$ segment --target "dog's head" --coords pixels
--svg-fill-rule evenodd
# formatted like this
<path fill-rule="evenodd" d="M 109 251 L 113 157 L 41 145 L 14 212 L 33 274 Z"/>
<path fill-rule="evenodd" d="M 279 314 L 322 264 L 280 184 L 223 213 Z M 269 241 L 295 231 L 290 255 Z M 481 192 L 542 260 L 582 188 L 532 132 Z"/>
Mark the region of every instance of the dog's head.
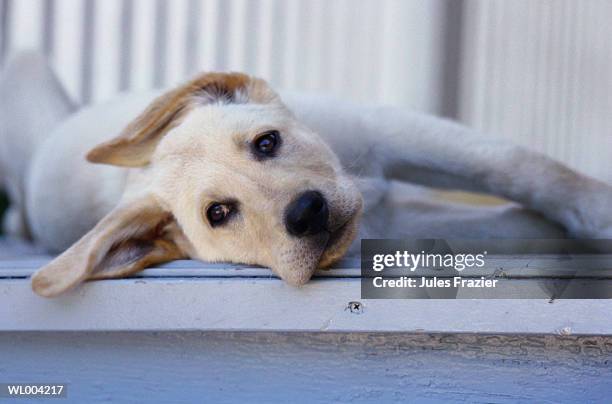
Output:
<path fill-rule="evenodd" d="M 123 197 L 118 206 L 81 239 L 33 277 L 33 289 L 44 297 L 56 295 L 84 280 L 125 276 L 153 264 L 184 257 L 267 266 L 288 283 L 298 286 L 308 281 L 317 267 L 326 267 L 342 257 L 355 236 L 361 209 L 361 196 L 352 181 L 344 172 L 337 158 L 320 137 L 299 122 L 264 81 L 241 74 L 209 73 L 159 97 L 116 138 L 91 150 L 86 158 L 92 162 L 131 167 Z"/>

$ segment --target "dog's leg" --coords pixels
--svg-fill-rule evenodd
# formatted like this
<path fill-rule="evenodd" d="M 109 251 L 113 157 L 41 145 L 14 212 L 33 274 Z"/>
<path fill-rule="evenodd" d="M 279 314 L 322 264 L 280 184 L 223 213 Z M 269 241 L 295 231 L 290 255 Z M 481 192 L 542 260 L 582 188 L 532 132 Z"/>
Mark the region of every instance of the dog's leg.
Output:
<path fill-rule="evenodd" d="M 56 125 L 74 110 L 75 106 L 69 99 L 61 85 L 42 56 L 31 52 L 19 54 L 9 61 L 0 78 L 0 177 L 3 185 L 8 192 L 11 203 L 9 219 L 5 221 L 5 231 L 9 234 L 28 238 L 27 220 L 24 207 L 25 199 L 24 192 L 26 175 L 30 161 L 37 147 Z"/>
<path fill-rule="evenodd" d="M 500 196 L 520 203 L 527 208 L 535 210 L 552 220 L 562 224 L 574 237 L 612 238 L 612 186 L 578 173 L 543 155 L 503 141 L 477 135 L 474 131 L 455 123 L 432 117 L 411 113 L 398 108 L 364 108 L 357 119 L 363 144 L 369 151 L 370 164 L 376 165 L 386 177 L 427 185 L 484 192 Z"/>

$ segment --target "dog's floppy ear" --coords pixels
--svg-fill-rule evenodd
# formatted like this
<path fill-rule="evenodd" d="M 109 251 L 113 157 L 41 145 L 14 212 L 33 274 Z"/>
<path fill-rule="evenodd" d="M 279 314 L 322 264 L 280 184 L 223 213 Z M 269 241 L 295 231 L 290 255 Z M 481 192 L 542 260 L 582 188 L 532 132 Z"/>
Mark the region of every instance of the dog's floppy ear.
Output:
<path fill-rule="evenodd" d="M 208 73 L 201 75 L 188 83 L 162 95 L 155 100 L 115 138 L 108 142 L 98 145 L 87 154 L 87 159 L 91 162 L 130 167 L 137 167 L 147 165 L 156 146 L 161 139 L 178 121 L 183 114 L 188 111 L 194 102 L 207 103 L 218 101 L 229 103 L 235 101 L 240 90 L 246 96 L 248 86 L 252 81 L 249 76 L 238 73 Z"/>
<path fill-rule="evenodd" d="M 147 195 L 128 201 L 122 202 L 82 238 L 50 263 L 36 272 L 32 278 L 32 288 L 37 294 L 47 297 L 55 296 L 88 279 L 98 279 L 122 277 L 143 269 L 152 264 L 164 262 L 185 257 L 186 240 L 172 215 L 161 208 L 153 196 Z"/>

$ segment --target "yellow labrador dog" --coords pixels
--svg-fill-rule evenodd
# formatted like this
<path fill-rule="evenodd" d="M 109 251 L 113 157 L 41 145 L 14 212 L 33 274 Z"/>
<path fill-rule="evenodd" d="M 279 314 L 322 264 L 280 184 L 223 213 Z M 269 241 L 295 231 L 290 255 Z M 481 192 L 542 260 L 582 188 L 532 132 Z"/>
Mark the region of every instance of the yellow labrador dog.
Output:
<path fill-rule="evenodd" d="M 277 94 L 263 80 L 237 73 L 205 73 L 174 89 L 157 94 L 125 95 L 111 102 L 77 110 L 42 59 L 29 53 L 16 57 L 4 71 L 0 84 L 0 169 L 12 202 L 5 226 L 9 233 L 28 237 L 52 251 L 63 252 L 31 278 L 34 291 L 43 296 L 55 296 L 88 279 L 124 277 L 153 264 L 184 258 L 265 265 L 291 285 L 305 284 L 317 268 L 330 266 L 344 255 L 358 237 L 612 237 L 612 188 L 527 149 L 478 135 L 458 124 L 392 107 L 358 105 L 328 98 Z M 397 181 L 436 187 L 486 192 L 517 202 L 501 206 L 473 207 L 435 200 L 425 187 L 401 185 Z"/>

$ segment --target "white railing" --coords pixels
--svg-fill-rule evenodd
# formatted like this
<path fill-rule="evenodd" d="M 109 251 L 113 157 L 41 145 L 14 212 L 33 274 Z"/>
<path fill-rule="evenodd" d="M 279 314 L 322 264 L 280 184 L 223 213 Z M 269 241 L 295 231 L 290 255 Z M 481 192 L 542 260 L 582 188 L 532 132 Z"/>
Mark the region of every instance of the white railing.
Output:
<path fill-rule="evenodd" d="M 3 4 L 6 37 L 4 41 L 6 51 L 28 47 L 42 48 L 46 51 L 74 96 L 84 101 L 103 100 L 120 90 L 158 87 L 177 82 L 199 70 L 240 70 L 263 76 L 277 86 L 315 91 L 326 91 L 361 99 L 385 100 L 433 111 L 437 106 L 432 88 L 438 86 L 436 63 L 440 57 L 437 33 L 443 2 L 439 0 L 408 2 L 393 0 L 304 0 L 0 0 Z"/>

